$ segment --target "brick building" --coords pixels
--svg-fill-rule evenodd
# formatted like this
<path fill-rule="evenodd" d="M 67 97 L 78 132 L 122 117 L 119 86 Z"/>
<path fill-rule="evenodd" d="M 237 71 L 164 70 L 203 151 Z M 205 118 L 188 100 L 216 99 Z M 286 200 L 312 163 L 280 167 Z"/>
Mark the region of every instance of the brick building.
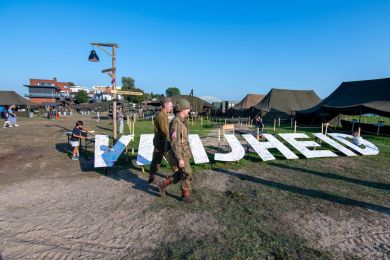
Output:
<path fill-rule="evenodd" d="M 29 85 L 23 85 L 29 89 L 29 94 L 25 96 L 29 97 L 32 102 L 43 104 L 41 103 L 54 103 L 58 100 L 64 99 L 69 96 L 69 94 L 71 91 L 70 86 L 70 82 L 59 82 L 55 77 L 53 80 L 41 79 L 30 79 Z"/>

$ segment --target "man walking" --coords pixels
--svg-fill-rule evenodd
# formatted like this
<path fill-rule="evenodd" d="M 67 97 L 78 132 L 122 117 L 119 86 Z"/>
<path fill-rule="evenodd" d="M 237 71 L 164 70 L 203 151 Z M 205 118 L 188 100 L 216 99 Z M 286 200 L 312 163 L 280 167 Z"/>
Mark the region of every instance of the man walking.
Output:
<path fill-rule="evenodd" d="M 159 184 L 159 187 L 161 196 L 165 196 L 165 188 L 169 185 L 181 181 L 182 197 L 182 201 L 188 203 L 192 203 L 197 200 L 190 195 L 191 190 L 192 170 L 189 162 L 191 155 L 191 153 L 188 136 L 188 129 L 187 118 L 189 114 L 191 107 L 189 101 L 184 99 L 180 99 L 176 105 L 177 113 L 174 118 L 170 124 L 170 136 L 172 151 L 178 163 L 179 170 Z"/>
<path fill-rule="evenodd" d="M 172 153 L 170 144 L 170 140 L 168 124 L 168 115 L 172 110 L 173 107 L 171 98 L 165 98 L 162 102 L 162 108 L 156 116 L 154 120 L 154 131 L 155 135 L 153 140 L 154 148 L 152 160 L 150 168 L 149 185 L 155 181 L 156 175 L 162 161 L 164 156 L 172 168 L 175 173 L 178 169 L 177 166 L 177 162 Z"/>

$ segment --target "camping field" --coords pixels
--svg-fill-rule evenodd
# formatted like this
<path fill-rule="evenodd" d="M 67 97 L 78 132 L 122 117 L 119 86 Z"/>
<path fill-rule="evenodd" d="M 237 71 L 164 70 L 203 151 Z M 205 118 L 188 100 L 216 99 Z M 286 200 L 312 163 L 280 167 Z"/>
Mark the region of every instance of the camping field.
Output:
<path fill-rule="evenodd" d="M 221 163 L 217 162 L 193 166 L 193 194 L 199 201 L 189 206 L 180 201 L 180 189 L 178 185 L 168 186 L 166 198 L 159 198 L 157 187 L 147 185 L 148 174 L 135 164 L 139 136 L 129 146 L 128 154 L 123 154 L 113 168 L 109 169 L 106 176 L 101 169 L 93 169 L 93 147 L 83 152 L 80 161 L 72 161 L 67 151 L 65 131 L 72 129 L 75 121 L 81 118 L 87 127 L 99 133 L 111 133 L 111 120 L 106 119 L 97 124 L 93 117 L 85 115 L 78 117 L 63 117 L 57 120 L 19 118 L 20 127 L 0 130 L 2 145 L 0 156 L 0 259 L 36 258 L 41 259 L 178 259 L 337 259 L 345 258 L 390 259 L 390 137 L 362 136 L 379 147 L 379 155 L 365 156 L 307 159 L 297 152 L 300 160 L 286 160 L 277 152 L 272 151 L 278 160 L 264 162 L 251 149 L 240 162 Z M 199 133 L 211 160 L 217 148 L 217 122 L 202 120 L 202 127 L 199 120 L 190 125 L 191 133 Z M 153 128 L 151 121 L 138 121 L 134 133 L 151 133 Z M 169 168 L 164 164 L 160 171 L 160 179 L 169 173 Z M 290 127 L 277 128 L 275 133 L 292 132 Z M 298 129 L 298 131 L 319 132 L 319 129 Z M 273 127 L 267 125 L 267 132 L 273 134 Z M 236 131 L 236 136 L 243 142 L 241 135 Z M 227 149 L 224 141 L 220 149 Z M 324 144 L 322 149 L 332 149 Z"/>

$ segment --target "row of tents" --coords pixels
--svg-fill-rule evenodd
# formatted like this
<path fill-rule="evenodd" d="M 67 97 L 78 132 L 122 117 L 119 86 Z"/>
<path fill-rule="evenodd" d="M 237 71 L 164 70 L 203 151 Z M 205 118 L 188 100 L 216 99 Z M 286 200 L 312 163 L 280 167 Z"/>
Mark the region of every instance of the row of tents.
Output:
<path fill-rule="evenodd" d="M 329 121 L 340 114 L 347 115 L 352 115 L 373 114 L 386 117 L 390 117 L 390 78 L 367 80 L 362 81 L 344 82 L 331 94 L 322 101 L 313 90 L 299 90 L 271 89 L 267 95 L 253 94 L 248 94 L 235 106 L 227 111 L 226 116 L 233 117 L 250 117 L 261 116 L 265 120 L 278 118 L 282 119 L 295 118 L 302 123 L 311 124 L 316 124 Z"/>
<path fill-rule="evenodd" d="M 369 113 L 390 118 L 390 78 L 385 78 L 371 80 L 344 82 L 331 94 L 322 101 L 313 90 L 294 90 L 280 89 L 272 88 L 267 95 L 255 94 L 248 94 L 237 104 L 233 107 L 228 109 L 223 116 L 234 117 L 250 117 L 261 116 L 265 120 L 278 118 L 283 119 L 296 118 L 300 123 L 311 124 L 316 124 L 329 121 L 340 114 L 347 115 L 360 115 Z M 0 105 L 9 105 L 14 104 L 34 107 L 36 104 L 20 96 L 13 91 L 0 91 Z M 213 108 L 211 104 L 195 96 L 185 95 L 172 97 L 174 102 L 181 98 L 185 98 L 189 100 L 193 108 L 193 110 L 201 114 L 209 114 Z"/>

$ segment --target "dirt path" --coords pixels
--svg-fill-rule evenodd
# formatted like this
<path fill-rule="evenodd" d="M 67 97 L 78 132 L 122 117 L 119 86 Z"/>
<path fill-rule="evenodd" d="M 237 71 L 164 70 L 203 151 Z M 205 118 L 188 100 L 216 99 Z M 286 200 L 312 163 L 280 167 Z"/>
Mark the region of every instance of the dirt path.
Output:
<path fill-rule="evenodd" d="M 124 170 L 110 177 L 102 176 L 93 171 L 91 162 L 81 159 L 79 163 L 71 160 L 63 150 L 65 141 L 64 128 L 71 129 L 74 120 L 64 120 L 58 121 L 21 122 L 22 127 L 1 132 L 2 137 L 12 137 L 20 146 L 15 146 L 11 141 L 5 142 L 0 157 L 1 166 L 0 173 L 2 181 L 0 185 L 0 253 L 5 258 L 88 259 L 117 259 L 123 257 L 150 257 L 155 249 L 161 245 L 161 241 L 168 243 L 186 236 L 184 224 L 172 230 L 172 221 L 179 213 L 175 211 L 166 209 L 150 210 L 152 206 L 160 201 L 156 188 L 149 188 L 145 180 L 136 176 L 141 172 Z M 194 236 L 200 237 L 211 232 L 215 232 L 219 227 L 211 215 L 204 213 L 195 214 L 189 213 L 181 217 L 183 223 L 191 225 Z M 87 125 L 93 121 L 85 118 Z"/>

